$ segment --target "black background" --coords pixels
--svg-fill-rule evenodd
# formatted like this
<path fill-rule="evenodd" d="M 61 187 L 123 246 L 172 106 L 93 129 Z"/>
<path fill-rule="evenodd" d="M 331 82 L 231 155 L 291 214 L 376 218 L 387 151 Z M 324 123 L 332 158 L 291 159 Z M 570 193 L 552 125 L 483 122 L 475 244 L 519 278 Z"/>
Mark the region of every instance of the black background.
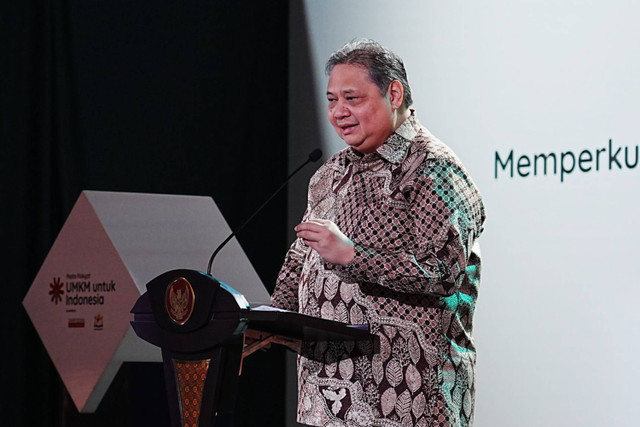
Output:
<path fill-rule="evenodd" d="M 125 362 L 95 414 L 78 414 L 21 303 L 81 190 L 98 190 L 200 195 L 212 196 L 233 229 L 243 222 L 287 175 L 287 82 L 288 2 L 245 1 L 91 0 L 3 0 L 0 4 L 0 98 L 1 182 L 2 293 L 0 299 L 2 343 L 1 383 L 5 391 L 0 418 L 2 426 L 168 426 L 168 414 L 160 364 Z M 243 365 L 236 425 L 284 426 L 284 349 L 252 355 Z M 271 290 L 286 249 L 286 197 L 284 192 L 270 203 L 262 214 L 237 237 L 265 285 Z"/>

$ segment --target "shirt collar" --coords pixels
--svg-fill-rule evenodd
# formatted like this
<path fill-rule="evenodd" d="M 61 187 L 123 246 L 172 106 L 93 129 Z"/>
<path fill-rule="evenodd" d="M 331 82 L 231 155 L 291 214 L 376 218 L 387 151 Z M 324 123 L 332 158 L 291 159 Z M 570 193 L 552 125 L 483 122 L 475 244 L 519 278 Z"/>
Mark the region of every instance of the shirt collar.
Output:
<path fill-rule="evenodd" d="M 411 144 L 411 142 L 416 136 L 420 127 L 420 125 L 415 114 L 415 110 L 411 110 L 410 116 L 404 121 L 398 127 L 376 151 L 381 157 L 389 162 L 396 164 L 400 163 L 404 157 Z"/>

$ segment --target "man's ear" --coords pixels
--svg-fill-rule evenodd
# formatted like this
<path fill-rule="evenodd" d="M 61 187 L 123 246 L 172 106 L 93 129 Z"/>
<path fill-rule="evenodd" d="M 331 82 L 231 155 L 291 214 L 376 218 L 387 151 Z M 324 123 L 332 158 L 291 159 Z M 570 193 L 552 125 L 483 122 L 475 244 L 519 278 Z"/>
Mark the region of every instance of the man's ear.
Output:
<path fill-rule="evenodd" d="M 388 97 L 390 101 L 391 105 L 395 110 L 399 109 L 403 106 L 404 96 L 404 89 L 400 81 L 394 79 L 389 85 L 387 92 Z"/>

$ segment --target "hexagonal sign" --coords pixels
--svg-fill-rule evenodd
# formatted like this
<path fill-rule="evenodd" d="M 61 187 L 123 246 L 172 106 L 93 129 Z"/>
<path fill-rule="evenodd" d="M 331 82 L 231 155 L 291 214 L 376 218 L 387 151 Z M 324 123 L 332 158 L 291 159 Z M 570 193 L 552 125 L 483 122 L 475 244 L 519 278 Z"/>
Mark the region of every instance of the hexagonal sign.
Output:
<path fill-rule="evenodd" d="M 79 412 L 94 412 L 123 361 L 161 361 L 160 350 L 139 339 L 130 327 L 131 309 L 149 281 L 165 271 L 182 268 L 205 271 L 212 250 L 232 232 L 212 199 L 206 197 L 84 191 L 80 196 L 52 247 L 24 300 L 23 304 Z M 252 305 L 269 304 L 269 295 L 237 241 L 233 239 L 220 253 L 213 270 L 216 277 L 239 290 Z"/>

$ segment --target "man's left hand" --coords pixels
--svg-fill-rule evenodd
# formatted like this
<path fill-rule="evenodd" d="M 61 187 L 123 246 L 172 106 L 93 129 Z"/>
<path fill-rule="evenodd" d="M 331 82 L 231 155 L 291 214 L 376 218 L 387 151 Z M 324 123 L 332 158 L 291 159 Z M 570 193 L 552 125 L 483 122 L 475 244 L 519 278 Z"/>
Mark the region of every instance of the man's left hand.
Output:
<path fill-rule="evenodd" d="M 316 251 L 326 261 L 334 264 L 347 265 L 353 260 L 355 252 L 354 246 L 350 239 L 342 233 L 340 229 L 332 221 L 321 219 L 315 219 L 299 224 L 294 228 L 297 233 L 297 237 L 302 239 L 305 244 Z"/>

